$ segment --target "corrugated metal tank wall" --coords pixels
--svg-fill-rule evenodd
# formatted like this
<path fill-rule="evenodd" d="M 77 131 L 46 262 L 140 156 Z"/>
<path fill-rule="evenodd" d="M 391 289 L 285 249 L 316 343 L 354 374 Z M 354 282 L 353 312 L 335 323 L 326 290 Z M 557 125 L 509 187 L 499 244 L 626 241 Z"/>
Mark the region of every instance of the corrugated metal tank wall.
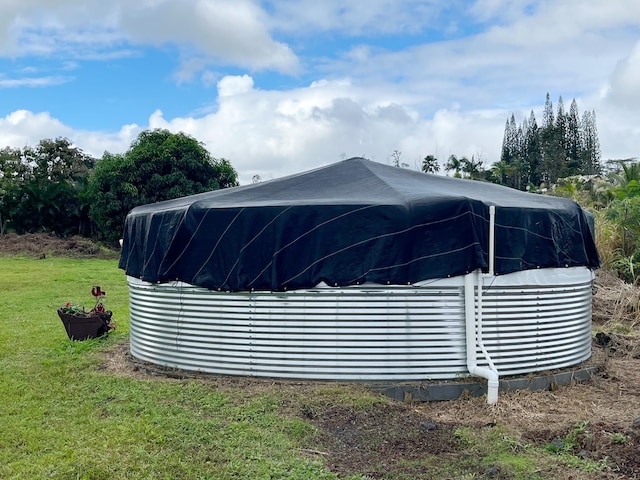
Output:
<path fill-rule="evenodd" d="M 404 287 L 361 286 L 337 289 L 325 287 L 281 293 L 263 292 L 224 293 L 212 291 L 176 282 L 154 285 L 129 277 L 131 301 L 131 352 L 134 357 L 161 366 L 219 374 L 291 378 L 362 381 L 423 381 L 431 379 L 452 379 L 466 375 L 464 277 L 437 280 Z M 573 365 L 590 357 L 591 340 L 591 294 L 592 272 L 585 268 L 539 270 L 485 278 L 481 308 L 484 342 L 501 376 Z"/>

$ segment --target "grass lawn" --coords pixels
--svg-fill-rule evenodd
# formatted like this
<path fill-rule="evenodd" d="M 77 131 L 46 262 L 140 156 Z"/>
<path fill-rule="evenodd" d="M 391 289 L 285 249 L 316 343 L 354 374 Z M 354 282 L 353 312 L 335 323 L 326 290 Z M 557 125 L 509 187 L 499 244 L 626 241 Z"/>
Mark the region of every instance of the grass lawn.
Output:
<path fill-rule="evenodd" d="M 562 456 L 516 438 L 501 425 L 487 426 L 491 410 L 481 414 L 482 424 L 462 415 L 453 422 L 439 421 L 437 430 L 425 429 L 425 419 L 438 418 L 440 406 L 420 407 L 396 403 L 362 386 L 312 382 L 292 384 L 204 379 L 177 379 L 119 372 L 105 367 L 105 358 L 128 340 L 128 290 L 124 273 L 117 268 L 117 261 L 92 259 L 0 257 L 0 388 L 0 478 L 5 479 L 344 479 L 481 478 L 538 479 L 543 478 L 587 478 L 587 472 L 603 470 L 606 464 L 569 455 Z M 68 301 L 92 308 L 91 286 L 100 285 L 107 293 L 105 304 L 112 312 L 118 328 L 105 338 L 80 342 L 69 341 L 55 310 Z"/>
<path fill-rule="evenodd" d="M 208 382 L 164 379 L 144 380 L 111 374 L 100 368 L 100 354 L 115 343 L 125 341 L 128 334 L 128 292 L 125 276 L 115 261 L 66 259 L 58 258 L 40 260 L 10 257 L 0 259 L 0 394 L 0 478 L 33 479 L 48 478 L 73 479 L 188 478 L 199 479 L 336 478 L 318 463 L 304 458 L 297 449 L 314 434 L 313 427 L 299 419 L 279 414 L 281 400 L 271 390 L 250 398 L 223 392 Z M 105 306 L 112 310 L 118 327 L 108 338 L 78 342 L 69 341 L 55 310 L 68 301 L 92 307 L 91 288 L 99 284 L 107 293 Z"/>

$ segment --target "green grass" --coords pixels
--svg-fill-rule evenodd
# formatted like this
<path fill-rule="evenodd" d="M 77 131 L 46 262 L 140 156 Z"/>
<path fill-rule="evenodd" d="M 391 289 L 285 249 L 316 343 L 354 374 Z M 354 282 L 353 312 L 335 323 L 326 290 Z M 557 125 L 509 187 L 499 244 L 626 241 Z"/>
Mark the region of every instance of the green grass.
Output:
<path fill-rule="evenodd" d="M 276 386 L 244 390 L 242 384 L 223 386 L 211 381 L 170 379 L 161 377 L 142 379 L 110 372 L 101 366 L 105 351 L 128 339 L 128 290 L 124 273 L 117 268 L 117 261 L 50 258 L 39 260 L 16 257 L 0 258 L 0 443 L 0 478 L 5 479 L 312 479 L 338 479 L 308 451 L 323 447 L 315 444 L 317 429 L 308 419 L 334 405 L 345 405 L 362 413 L 390 400 L 360 386 L 319 384 L 312 389 L 280 389 Z M 493 465 L 509 478 L 538 478 L 539 466 L 550 462 L 580 468 L 556 453 L 523 444 L 500 429 L 462 427 L 455 434 L 461 452 L 436 457 L 426 452 L 423 458 L 406 465 L 421 478 L 474 478 Z M 117 329 L 106 338 L 79 342 L 69 341 L 55 310 L 68 301 L 92 307 L 90 289 L 99 284 L 107 293 L 105 306 L 113 311 Z M 385 479 L 415 478 L 399 471 L 386 473 Z M 350 480 L 368 478 L 356 473 Z"/>
<path fill-rule="evenodd" d="M 251 479 L 300 478 L 330 479 L 335 477 L 320 465 L 297 454 L 297 444 L 315 433 L 313 427 L 299 419 L 279 414 L 281 400 L 271 392 L 249 398 L 215 390 L 211 383 L 162 379 L 146 381 L 110 374 L 100 369 L 100 352 L 117 342 L 125 341 L 128 333 L 128 291 L 125 277 L 115 261 L 55 259 L 38 260 L 11 257 L 0 259 L 0 401 L 0 478 L 116 479 L 135 478 Z M 108 338 L 79 342 L 68 341 L 62 324 L 56 314 L 56 308 L 69 301 L 92 306 L 91 288 L 100 284 L 107 293 L 106 306 L 113 311 L 118 327 Z"/>

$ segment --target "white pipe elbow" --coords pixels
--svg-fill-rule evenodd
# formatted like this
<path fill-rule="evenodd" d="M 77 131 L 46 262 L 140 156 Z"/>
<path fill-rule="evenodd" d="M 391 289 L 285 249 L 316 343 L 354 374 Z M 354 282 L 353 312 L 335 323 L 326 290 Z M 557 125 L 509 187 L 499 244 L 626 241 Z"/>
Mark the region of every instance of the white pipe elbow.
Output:
<path fill-rule="evenodd" d="M 476 365 L 467 365 L 469 372 L 473 375 L 483 378 L 487 379 L 487 403 L 491 405 L 495 404 L 498 400 L 499 380 L 498 375 L 496 371 L 489 368 L 483 367 Z"/>

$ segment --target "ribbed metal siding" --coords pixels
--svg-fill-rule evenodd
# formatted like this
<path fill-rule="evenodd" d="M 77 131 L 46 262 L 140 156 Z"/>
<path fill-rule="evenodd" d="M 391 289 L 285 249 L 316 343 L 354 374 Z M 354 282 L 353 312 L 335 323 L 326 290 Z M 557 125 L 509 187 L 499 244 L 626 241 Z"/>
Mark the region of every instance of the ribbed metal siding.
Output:
<path fill-rule="evenodd" d="M 591 354 L 591 326 L 592 284 L 590 279 L 573 285 L 551 286 L 501 286 L 485 287 L 483 298 L 483 340 L 500 375 L 508 375 L 526 373 L 574 365 L 589 358 Z M 486 365 L 479 353 L 478 358 L 480 365 Z"/>
<path fill-rule="evenodd" d="M 321 288 L 283 293 L 235 293 L 215 292 L 178 283 L 153 285 L 129 278 L 131 297 L 131 352 L 134 357 L 163 366 L 218 374 L 316 379 L 383 381 L 420 381 L 432 379 L 452 379 L 466 374 L 464 291 L 462 277 L 430 281 L 421 286 L 393 287 Z M 590 338 L 590 282 L 572 286 L 552 287 L 542 290 L 538 287 L 491 287 L 484 292 L 485 343 L 501 375 L 564 366 L 588 358 L 590 351 L 585 342 Z M 569 298 L 574 306 L 566 310 Z"/>

